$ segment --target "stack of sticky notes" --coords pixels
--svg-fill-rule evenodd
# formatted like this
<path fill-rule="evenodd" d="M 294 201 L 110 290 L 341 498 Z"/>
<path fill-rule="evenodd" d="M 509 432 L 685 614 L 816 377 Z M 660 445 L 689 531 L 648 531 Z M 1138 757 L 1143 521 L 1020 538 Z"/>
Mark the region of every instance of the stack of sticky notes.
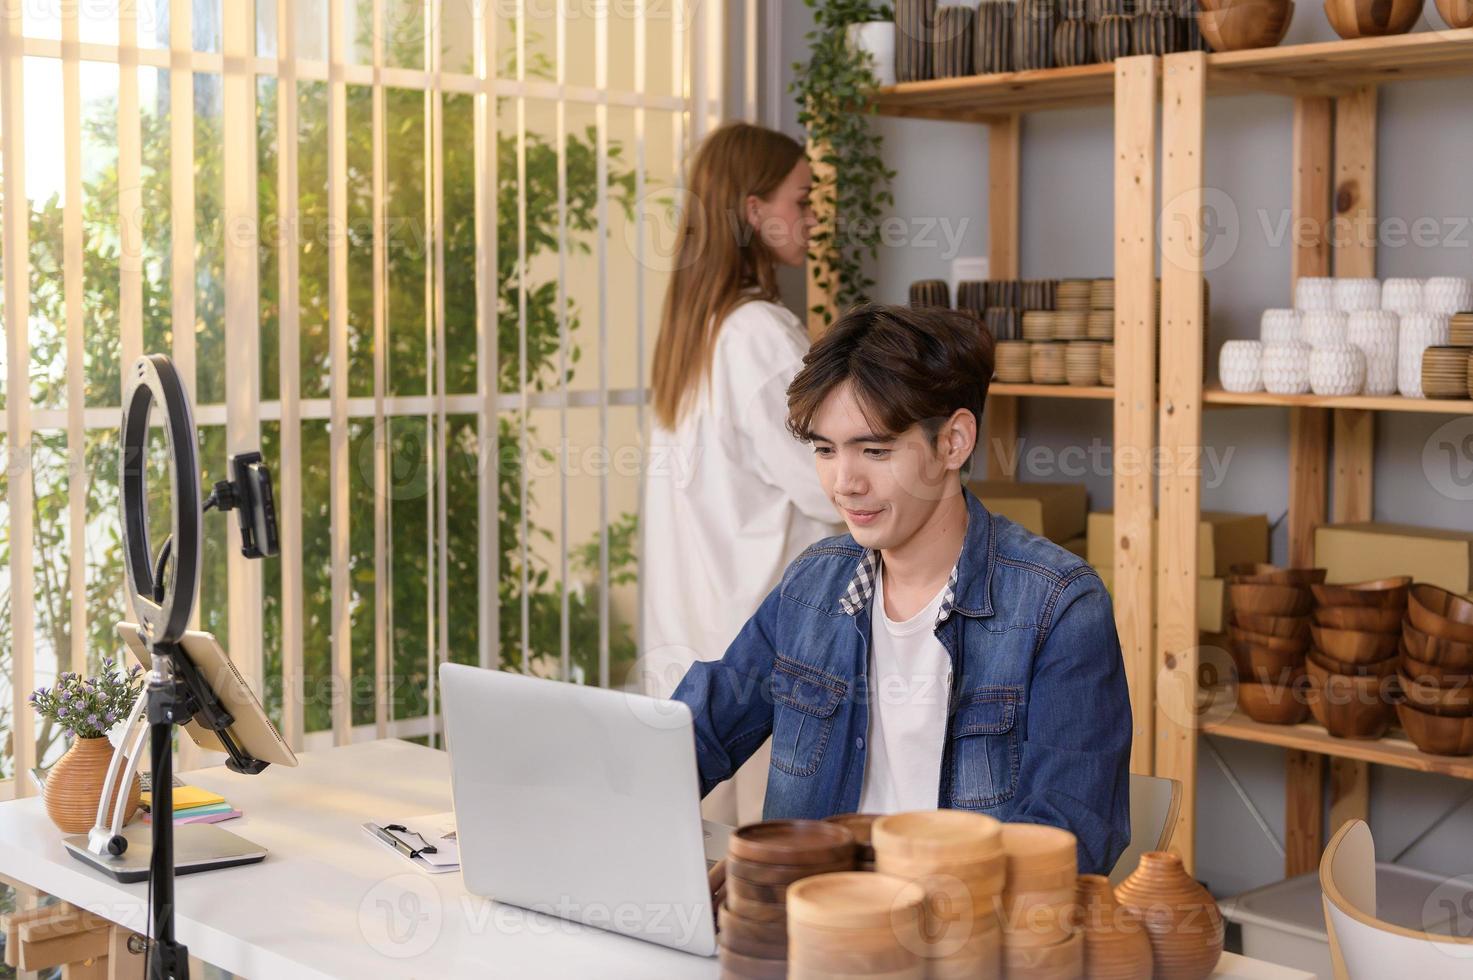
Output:
<path fill-rule="evenodd" d="M 241 816 L 242 812 L 231 805 L 220 795 L 195 786 L 185 785 L 173 788 L 173 808 L 175 824 L 200 823 L 218 823 Z M 145 813 L 144 822 L 150 821 L 152 808 L 152 791 L 144 791 L 141 800 Z"/>

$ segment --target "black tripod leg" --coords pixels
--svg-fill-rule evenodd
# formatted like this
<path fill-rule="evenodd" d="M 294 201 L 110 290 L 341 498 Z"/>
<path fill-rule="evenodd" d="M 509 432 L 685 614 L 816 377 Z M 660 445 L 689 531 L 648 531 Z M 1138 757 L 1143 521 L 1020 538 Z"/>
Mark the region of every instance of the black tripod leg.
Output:
<path fill-rule="evenodd" d="M 173 722 L 151 719 L 152 827 L 152 849 L 150 861 L 152 941 L 148 956 L 148 980 L 188 980 L 189 968 L 187 948 L 174 941 L 174 885 L 172 736 Z"/>

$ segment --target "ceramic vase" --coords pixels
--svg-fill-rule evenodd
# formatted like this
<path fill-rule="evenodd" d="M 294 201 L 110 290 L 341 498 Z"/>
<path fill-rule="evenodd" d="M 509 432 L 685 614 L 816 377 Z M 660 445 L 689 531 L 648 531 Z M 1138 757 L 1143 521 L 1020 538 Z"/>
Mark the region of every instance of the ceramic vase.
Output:
<path fill-rule="evenodd" d="M 1310 360 L 1310 383 L 1313 394 L 1325 396 L 1347 396 L 1360 394 L 1364 388 L 1366 373 L 1366 360 L 1363 351 L 1348 344 L 1335 346 L 1322 346 L 1312 350 Z"/>
<path fill-rule="evenodd" d="M 1187 874 L 1178 855 L 1168 852 L 1149 852 L 1142 855 L 1139 866 L 1115 891 L 1121 905 L 1141 915 L 1152 948 L 1154 980 L 1205 980 L 1212 972 L 1223 952 L 1224 926 L 1219 909 L 1207 890 Z"/>
<path fill-rule="evenodd" d="M 1225 342 L 1220 352 L 1219 367 L 1219 376 L 1224 389 L 1231 392 L 1251 393 L 1263 390 L 1262 359 L 1263 345 L 1260 341 L 1238 340 Z"/>
<path fill-rule="evenodd" d="M 973 75 L 976 12 L 971 7 L 952 5 L 938 8 L 933 45 L 936 78 L 951 78 Z"/>
<path fill-rule="evenodd" d="M 1336 278 L 1334 282 L 1333 296 L 1336 310 L 1348 313 L 1381 309 L 1381 283 L 1373 278 Z"/>
<path fill-rule="evenodd" d="M 1020 0 L 1017 8 L 1014 47 L 1015 66 L 1018 71 L 1053 68 L 1053 35 L 1056 23 L 1056 16 L 1053 0 Z"/>
<path fill-rule="evenodd" d="M 1276 394 L 1303 394 L 1309 392 L 1309 361 L 1310 349 L 1307 344 L 1297 342 L 1286 344 L 1270 344 L 1265 346 L 1262 361 L 1264 387 L 1268 392 Z"/>
<path fill-rule="evenodd" d="M 1350 343 L 1361 350 L 1366 360 L 1366 379 L 1363 391 L 1366 395 L 1383 396 L 1394 394 L 1397 390 L 1398 343 L 1400 319 L 1396 314 L 1386 311 L 1375 310 L 1350 313 L 1347 335 Z"/>
<path fill-rule="evenodd" d="M 1401 317 L 1400 334 L 1398 348 L 1398 390 L 1403 396 L 1417 398 L 1425 397 L 1422 388 L 1422 366 L 1423 354 L 1427 347 L 1446 345 L 1449 339 L 1450 317 L 1429 313 L 1416 313 Z"/>
<path fill-rule="evenodd" d="M 1262 315 L 1260 327 L 1260 340 L 1266 344 L 1281 344 L 1297 342 L 1300 338 L 1301 316 L 1297 310 L 1279 309 L 1265 310 Z"/>
<path fill-rule="evenodd" d="M 847 38 L 851 48 L 869 55 L 872 62 L 872 70 L 879 85 L 883 87 L 893 86 L 896 82 L 896 23 L 888 21 L 851 24 L 847 29 Z"/>
<path fill-rule="evenodd" d="M 1014 69 L 1013 44 L 1017 4 L 1011 0 L 983 0 L 978 10 L 974 66 L 979 73 L 991 73 L 1010 72 Z"/>
<path fill-rule="evenodd" d="M 1093 29 L 1084 19 L 1069 19 L 1061 22 L 1056 29 L 1054 41 L 1054 56 L 1056 67 L 1074 67 L 1091 63 L 1093 59 Z"/>
<path fill-rule="evenodd" d="M 1450 316 L 1462 312 L 1473 311 L 1473 280 L 1457 277 L 1436 277 L 1426 281 L 1423 291 L 1423 308 L 1424 312 L 1443 314 Z"/>
<path fill-rule="evenodd" d="M 1387 279 L 1382 285 L 1382 309 L 1402 315 L 1422 312 L 1423 282 L 1418 279 L 1403 279 Z"/>
<path fill-rule="evenodd" d="M 75 739 L 69 749 L 48 771 L 45 784 L 44 801 L 48 815 L 58 828 L 69 834 L 84 834 L 94 826 L 107 772 L 114 753 L 113 744 L 105 737 Z M 130 819 L 140 804 L 141 786 L 135 773 L 128 788 L 125 820 Z M 108 805 L 109 818 L 116 803 L 118 790 L 116 786 Z"/>
<path fill-rule="evenodd" d="M 1314 348 L 1339 346 L 1347 343 L 1348 314 L 1331 310 L 1317 310 L 1304 313 L 1301 320 L 1301 340 Z"/>
<path fill-rule="evenodd" d="M 1334 298 L 1334 280 L 1326 277 L 1301 277 L 1295 285 L 1295 308 L 1302 312 L 1315 311 L 1330 311 L 1335 309 Z"/>
<path fill-rule="evenodd" d="M 1123 907 L 1116 898 L 1107 878 L 1101 875 L 1081 875 L 1077 882 L 1078 903 L 1080 908 L 1080 927 L 1084 938 L 1085 976 L 1092 980 L 1137 980 L 1150 977 L 1153 966 L 1152 946 L 1139 914 Z"/>
<path fill-rule="evenodd" d="M 1131 56 L 1134 18 L 1127 15 L 1107 14 L 1102 16 L 1095 29 L 1095 50 L 1097 58 L 1102 62 L 1112 62 L 1118 58 Z"/>

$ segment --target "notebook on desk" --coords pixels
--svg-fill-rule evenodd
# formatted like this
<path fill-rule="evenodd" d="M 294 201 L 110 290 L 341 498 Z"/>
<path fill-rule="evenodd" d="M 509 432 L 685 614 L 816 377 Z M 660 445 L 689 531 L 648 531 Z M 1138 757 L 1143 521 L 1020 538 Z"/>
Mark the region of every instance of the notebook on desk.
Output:
<path fill-rule="evenodd" d="M 459 870 L 460 864 L 458 840 L 453 812 L 447 812 L 386 821 L 382 823 L 366 822 L 359 826 L 379 845 L 398 854 L 421 871 L 430 874 L 440 874 Z"/>

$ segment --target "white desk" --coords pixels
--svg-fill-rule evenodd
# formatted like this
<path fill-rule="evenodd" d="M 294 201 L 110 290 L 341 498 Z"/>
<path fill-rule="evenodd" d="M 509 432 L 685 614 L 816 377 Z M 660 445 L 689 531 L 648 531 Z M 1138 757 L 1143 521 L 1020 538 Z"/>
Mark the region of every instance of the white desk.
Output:
<path fill-rule="evenodd" d="M 443 753 L 393 739 L 304 754 L 297 769 L 275 767 L 251 778 L 217 767 L 190 772 L 185 781 L 221 793 L 246 815 L 222 825 L 271 851 L 264 863 L 176 878 L 177 936 L 193 955 L 242 977 L 275 980 L 350 978 L 546 977 L 717 978 L 717 960 L 701 958 L 468 895 L 458 874 L 425 876 L 367 837 L 359 826 L 362 821 L 451 810 L 448 757 Z M 92 871 L 67 853 L 37 798 L 0 803 L 0 872 L 141 932 L 147 916 L 146 883 L 123 885 Z M 1241 980 L 1306 980 L 1310 975 L 1227 954 L 1213 976 Z"/>

